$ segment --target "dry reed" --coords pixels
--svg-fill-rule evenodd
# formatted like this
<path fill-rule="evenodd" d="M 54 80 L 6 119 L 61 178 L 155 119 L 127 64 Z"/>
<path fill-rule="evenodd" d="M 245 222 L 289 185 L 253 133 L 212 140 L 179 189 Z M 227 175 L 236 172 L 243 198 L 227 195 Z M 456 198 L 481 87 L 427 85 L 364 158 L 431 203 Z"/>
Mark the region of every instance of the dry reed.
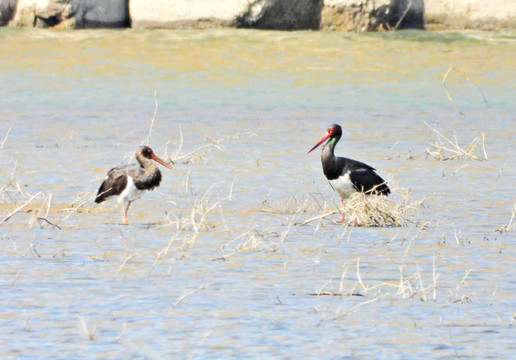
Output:
<path fill-rule="evenodd" d="M 465 82 L 472 83 L 469 77 L 463 73 L 463 72 L 450 64 L 448 69 L 443 77 L 442 82 L 447 98 L 454 107 L 459 114 L 464 115 L 464 114 L 452 97 L 447 84 L 448 77 L 452 71 L 454 71 L 459 74 L 460 78 Z M 484 93 L 481 88 L 477 85 L 475 85 L 482 97 L 484 103 L 486 107 L 490 107 L 489 106 L 487 99 Z"/>
<path fill-rule="evenodd" d="M 257 135 L 249 132 L 242 133 L 238 133 L 220 138 L 212 138 L 206 135 L 206 143 L 189 152 L 185 154 L 180 154 L 183 144 L 183 136 L 181 127 L 179 127 L 180 133 L 180 143 L 178 149 L 170 155 L 168 153 L 168 142 L 167 144 L 167 148 L 165 152 L 165 158 L 168 159 L 173 163 L 181 161 L 185 164 L 191 163 L 201 159 L 209 153 L 215 149 L 218 150 L 222 150 L 221 144 L 226 141 L 234 139 L 239 139 L 245 137 L 253 137 Z"/>
<path fill-rule="evenodd" d="M 324 202 L 320 201 L 311 205 L 303 204 L 305 209 L 316 208 L 321 214 L 297 223 L 295 225 L 306 225 L 317 220 L 320 227 L 322 220 L 330 220 L 334 223 L 338 222 L 332 219 L 333 215 L 343 212 L 348 220 L 344 225 L 351 225 L 363 227 L 404 227 L 411 224 L 420 227 L 427 226 L 417 221 L 417 213 L 419 209 L 423 207 L 427 197 L 419 200 L 415 200 L 409 190 L 391 186 L 392 189 L 396 196 L 387 197 L 383 196 L 367 195 L 363 193 L 355 193 L 349 199 L 345 200 L 342 207 L 333 208 L 327 208 Z"/>
<path fill-rule="evenodd" d="M 507 234 L 505 233 L 511 232 L 516 225 L 515 219 L 516 213 L 516 202 L 515 204 L 514 202 L 513 207 L 510 220 L 509 220 L 508 224 L 504 225 L 498 229 L 496 230 L 502 234 Z"/>
<path fill-rule="evenodd" d="M 431 156 L 440 161 L 445 161 L 459 159 L 475 160 L 480 161 L 488 160 L 488 158 L 485 146 L 485 134 L 482 132 L 470 142 L 468 146 L 464 148 L 460 146 L 456 135 L 455 133 L 452 140 L 443 134 L 435 128 L 425 122 L 425 125 L 429 127 L 434 133 L 434 142 L 430 144 L 430 148 L 426 149 L 427 156 Z M 481 145 L 482 155 L 476 155 L 475 151 L 478 145 Z"/>

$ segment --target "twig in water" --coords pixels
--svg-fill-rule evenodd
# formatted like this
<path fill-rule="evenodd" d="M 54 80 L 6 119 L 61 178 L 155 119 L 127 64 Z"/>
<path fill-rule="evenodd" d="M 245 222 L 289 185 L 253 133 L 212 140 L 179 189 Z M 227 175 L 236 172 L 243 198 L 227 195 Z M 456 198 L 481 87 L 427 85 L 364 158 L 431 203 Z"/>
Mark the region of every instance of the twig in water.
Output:
<path fill-rule="evenodd" d="M 121 265 L 117 270 L 115 274 L 115 279 L 117 278 L 119 274 L 124 268 L 127 263 L 132 257 L 136 255 L 135 253 L 132 253 L 128 256 L 127 256 Z"/>
<path fill-rule="evenodd" d="M 150 126 L 149 131 L 146 142 L 146 145 L 149 146 L 150 142 L 150 138 L 152 134 L 154 122 L 157 114 L 158 106 L 157 96 L 157 92 L 155 89 L 154 95 L 154 99 L 155 105 L 154 114 L 152 118 L 151 117 L 151 122 Z"/>
<path fill-rule="evenodd" d="M 11 129 L 11 127 L 9 127 L 5 135 L 3 140 L 0 144 L 0 150 L 3 149 L 4 146 L 6 141 L 7 141 L 9 133 L 10 133 Z"/>
<path fill-rule="evenodd" d="M 442 83 L 444 87 L 446 94 L 447 97 L 450 102 L 454 107 L 459 114 L 464 115 L 462 111 L 455 102 L 452 97 L 450 93 L 446 82 L 448 77 L 452 70 L 454 70 L 460 74 L 463 80 L 472 83 L 468 76 L 450 64 L 448 69 L 445 74 L 442 80 Z M 474 84 L 476 88 L 477 88 L 481 95 L 484 103 L 486 107 L 489 107 L 489 105 L 486 97 L 480 86 Z"/>
<path fill-rule="evenodd" d="M 22 270 L 18 270 L 16 273 L 15 277 L 12 283 L 10 284 L 13 285 L 17 282 L 17 281 Z"/>
<path fill-rule="evenodd" d="M 39 192 L 33 196 L 27 201 L 22 205 L 17 208 L 3 219 L 0 223 L 1 224 L 7 221 L 13 216 L 20 211 L 37 197 L 42 193 L 40 192 Z"/>
<path fill-rule="evenodd" d="M 95 196 L 95 192 L 94 191 L 90 191 L 83 194 L 79 194 L 78 196 L 72 204 L 70 208 L 67 208 L 57 211 L 67 213 L 60 221 L 59 224 L 61 224 L 69 218 L 73 213 L 77 213 L 81 207 L 82 207 L 86 204 L 92 201 L 91 197 Z M 81 202 L 81 196 L 83 200 Z M 109 188 L 108 190 L 105 191 L 109 191 Z M 79 202 L 78 204 L 76 203 Z"/>
<path fill-rule="evenodd" d="M 383 297 L 387 296 L 387 294 L 385 294 L 378 296 L 378 297 L 361 303 L 354 306 L 349 310 L 342 314 L 338 315 L 337 315 L 332 319 L 335 320 L 336 320 L 346 316 L 354 312 L 359 308 L 365 305 L 375 302 L 379 300 Z"/>
<path fill-rule="evenodd" d="M 191 162 L 193 159 L 202 158 L 203 155 L 209 152 L 212 148 L 221 149 L 220 144 L 225 141 L 231 139 L 237 139 L 246 136 L 250 137 L 252 136 L 256 136 L 256 134 L 250 133 L 238 133 L 236 134 L 217 139 L 213 139 L 209 137 L 205 137 L 210 143 L 205 144 L 190 152 L 184 155 L 179 155 L 178 152 L 172 155 L 169 159 L 173 162 L 185 159 L 184 160 L 186 163 Z"/>
<path fill-rule="evenodd" d="M 36 221 L 40 221 L 39 222 L 41 226 L 41 222 L 40 219 L 44 219 L 51 225 L 50 221 L 47 220 L 46 219 L 48 216 L 50 209 L 51 204 L 52 194 L 49 194 L 47 198 L 43 201 L 43 204 L 40 209 L 33 211 L 33 218 L 31 222 L 30 223 L 29 227 L 32 227 Z M 44 215 L 41 214 L 44 212 Z"/>
<path fill-rule="evenodd" d="M 324 219 L 331 215 L 338 213 L 337 209 L 332 211 L 330 211 L 324 214 L 313 217 L 302 222 L 295 225 L 305 225 L 316 220 Z"/>
<path fill-rule="evenodd" d="M 90 331 L 84 319 L 79 315 L 77 315 L 77 317 L 80 321 L 82 326 L 83 331 L 90 341 L 94 341 L 96 340 L 96 336 L 95 333 L 96 327 L 95 327 Z"/>
<path fill-rule="evenodd" d="M 45 222 L 52 226 L 52 227 L 57 228 L 60 230 L 62 230 L 62 228 L 58 225 L 51 222 L 47 219 L 42 217 L 37 217 L 36 219 L 41 222 Z"/>
<path fill-rule="evenodd" d="M 509 220 L 508 224 L 503 226 L 497 230 L 495 230 L 501 233 L 501 234 L 510 232 L 515 226 L 516 224 L 514 221 L 516 214 L 516 203 L 514 203 L 510 220 Z"/>
<path fill-rule="evenodd" d="M 445 91 L 447 97 L 450 102 L 454 107 L 459 114 L 464 115 L 464 114 L 455 102 L 452 97 L 448 89 L 448 87 L 446 81 L 448 76 L 453 69 L 454 69 L 452 65 L 450 65 L 442 80 L 442 83 L 444 87 Z"/>
<path fill-rule="evenodd" d="M 174 308 L 180 303 L 187 297 L 190 295 L 197 293 L 204 289 L 208 287 L 208 285 L 204 284 L 202 284 L 196 289 L 186 292 L 181 296 L 176 301 L 172 306 Z"/>
<path fill-rule="evenodd" d="M 367 291 L 367 287 L 364 284 L 361 278 L 360 273 L 360 258 L 357 258 L 357 277 L 359 282 L 363 289 L 363 290 Z"/>
<path fill-rule="evenodd" d="M 433 264 L 433 272 L 432 270 L 433 278 L 433 298 L 434 302 L 436 301 L 437 293 L 437 280 L 439 276 L 439 274 L 436 274 L 436 256 L 434 253 Z"/>
<path fill-rule="evenodd" d="M 165 158 L 170 159 L 174 164 L 174 158 L 175 160 L 178 156 L 182 148 L 184 139 L 181 125 L 179 125 L 180 141 L 179 145 L 177 149 L 172 155 L 168 155 L 168 146 L 170 141 L 169 140 L 166 144 L 165 154 Z"/>

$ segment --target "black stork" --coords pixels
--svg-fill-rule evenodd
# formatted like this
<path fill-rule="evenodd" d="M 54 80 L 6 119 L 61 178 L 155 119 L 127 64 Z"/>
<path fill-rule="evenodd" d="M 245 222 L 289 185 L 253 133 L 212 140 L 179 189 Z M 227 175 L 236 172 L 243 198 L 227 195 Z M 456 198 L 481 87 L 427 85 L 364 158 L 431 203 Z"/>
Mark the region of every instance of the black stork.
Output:
<path fill-rule="evenodd" d="M 343 205 L 343 201 L 351 196 L 354 192 L 362 192 L 366 194 L 383 195 L 388 195 L 390 190 L 385 181 L 376 173 L 374 168 L 364 163 L 354 160 L 342 157 L 336 157 L 334 153 L 335 147 L 342 135 L 342 127 L 336 124 L 332 124 L 327 130 L 323 136 L 316 145 L 307 152 L 309 153 L 319 146 L 325 141 L 328 140 L 322 151 L 321 159 L 323 171 L 331 186 L 339 195 L 341 199 L 341 205 Z M 344 214 L 341 213 L 341 223 L 344 219 Z"/>
<path fill-rule="evenodd" d="M 122 222 L 127 225 L 127 213 L 130 206 L 133 201 L 141 197 L 146 190 L 152 190 L 160 184 L 162 177 L 160 170 L 152 161 L 153 160 L 170 169 L 174 168 L 157 156 L 149 146 L 141 146 L 136 149 L 135 156 L 139 164 L 134 164 L 113 168 L 109 171 L 105 179 L 99 189 L 95 199 L 95 203 L 100 203 L 113 196 L 117 197 L 119 202 L 123 204 L 123 215 Z"/>

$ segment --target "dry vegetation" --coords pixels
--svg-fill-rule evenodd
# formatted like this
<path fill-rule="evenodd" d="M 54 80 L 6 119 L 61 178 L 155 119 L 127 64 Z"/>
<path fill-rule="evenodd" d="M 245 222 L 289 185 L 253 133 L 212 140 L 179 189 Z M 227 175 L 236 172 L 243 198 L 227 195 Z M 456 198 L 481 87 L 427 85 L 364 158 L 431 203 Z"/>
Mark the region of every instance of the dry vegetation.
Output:
<path fill-rule="evenodd" d="M 440 161 L 457 160 L 472 160 L 481 161 L 488 160 L 488 158 L 485 146 L 485 136 L 483 131 L 469 143 L 466 147 L 462 147 L 459 142 L 455 133 L 454 132 L 453 140 L 446 136 L 436 129 L 425 122 L 425 125 L 429 127 L 434 133 L 433 141 L 430 145 L 430 147 L 426 149 L 426 154 Z M 477 148 L 480 144 L 481 154 L 477 154 Z"/>
<path fill-rule="evenodd" d="M 384 298 L 395 300 L 401 300 L 416 299 L 422 302 L 437 301 L 439 297 L 445 297 L 449 302 L 462 304 L 472 301 L 466 294 L 465 286 L 473 269 L 465 271 L 463 275 L 455 279 L 455 285 L 447 286 L 440 283 L 440 278 L 438 256 L 434 255 L 431 272 L 423 273 L 419 266 L 415 265 L 410 266 L 406 264 L 411 245 L 409 244 L 406 248 L 398 267 L 399 275 L 399 280 L 373 280 L 370 275 L 363 274 L 361 258 L 358 258 L 344 265 L 338 284 L 333 279 L 327 282 L 320 288 L 309 295 L 318 296 L 348 296 L 365 298 L 363 301 L 357 301 L 354 305 L 344 302 L 336 308 L 331 308 L 329 314 L 322 319 L 326 318 L 337 320 L 345 317 L 355 312 L 360 308 Z"/>
<path fill-rule="evenodd" d="M 415 200 L 409 190 L 397 187 L 393 187 L 393 191 L 396 195 L 388 197 L 382 196 L 371 196 L 360 193 L 356 193 L 350 198 L 345 201 L 342 208 L 338 204 L 328 205 L 322 194 L 313 194 L 297 195 L 287 199 L 283 205 L 276 205 L 276 207 L 266 207 L 261 210 L 272 213 L 295 214 L 307 214 L 320 213 L 307 219 L 296 221 L 294 225 L 306 225 L 314 222 L 320 226 L 324 220 L 328 221 L 335 224 L 339 224 L 337 215 L 342 211 L 345 215 L 345 219 L 344 225 L 350 225 L 362 227 L 403 227 L 411 225 L 422 227 L 427 226 L 423 223 L 419 223 L 417 218 L 418 210 L 422 208 L 427 198 Z"/>
<path fill-rule="evenodd" d="M 432 140 L 430 147 L 425 150 L 426 154 L 440 161 L 457 160 L 469 160 L 484 161 L 489 159 L 485 147 L 485 134 L 483 131 L 465 146 L 460 145 L 456 132 L 454 132 L 453 137 L 447 136 L 434 127 L 425 122 L 425 125 L 431 129 L 433 133 Z M 457 74 L 462 82 L 472 83 L 469 77 L 455 67 L 451 65 L 442 79 L 442 83 L 448 100 L 459 114 L 464 115 L 463 111 L 459 107 L 452 96 L 447 82 L 449 77 L 452 72 Z M 479 92 L 486 107 L 489 107 L 485 94 L 479 86 L 475 85 Z"/>
<path fill-rule="evenodd" d="M 516 225 L 515 219 L 516 213 L 516 203 L 514 203 L 513 206 L 511 216 L 509 222 L 505 225 L 504 225 L 497 230 L 499 232 L 502 234 L 508 233 L 512 231 Z"/>

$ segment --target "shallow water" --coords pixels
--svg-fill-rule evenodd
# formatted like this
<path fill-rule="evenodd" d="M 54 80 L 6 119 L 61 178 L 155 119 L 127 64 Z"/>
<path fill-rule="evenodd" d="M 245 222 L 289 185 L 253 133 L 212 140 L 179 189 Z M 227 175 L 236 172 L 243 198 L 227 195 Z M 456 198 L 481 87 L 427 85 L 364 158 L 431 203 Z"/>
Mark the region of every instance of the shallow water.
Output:
<path fill-rule="evenodd" d="M 515 200 L 514 184 L 516 69 L 515 33 L 443 32 L 411 32 L 360 34 L 314 32 L 204 31 L 88 31 L 60 32 L 0 28 L 0 138 L 4 140 L 0 152 L 1 219 L 40 192 L 31 203 L 0 225 L 3 293 L 0 314 L 0 353 L 3 358 L 320 358 L 506 358 L 516 350 L 513 339 L 516 291 L 514 232 L 496 232 L 509 223 Z M 345 131 L 336 153 L 369 163 L 390 181 L 394 201 L 401 199 L 400 188 L 409 189 L 415 200 L 427 198 L 413 220 L 429 227 L 380 228 L 348 227 L 335 223 L 338 215 L 299 226 L 304 221 L 336 207 L 338 200 L 323 176 L 317 152 L 305 155 L 330 123 L 340 123 Z M 150 145 L 161 156 L 186 155 L 201 147 L 193 156 L 177 159 L 174 170 L 162 169 L 163 184 L 131 206 L 128 226 L 121 226 L 121 207 L 115 202 L 96 207 L 91 199 L 108 169 L 129 160 L 137 145 L 147 141 L 153 117 Z M 425 122 L 466 146 L 483 131 L 488 161 L 463 160 L 437 161 L 425 153 L 436 136 Z M 454 67 L 443 86 L 442 80 L 450 66 Z M 296 213 L 307 201 L 314 205 Z"/>

